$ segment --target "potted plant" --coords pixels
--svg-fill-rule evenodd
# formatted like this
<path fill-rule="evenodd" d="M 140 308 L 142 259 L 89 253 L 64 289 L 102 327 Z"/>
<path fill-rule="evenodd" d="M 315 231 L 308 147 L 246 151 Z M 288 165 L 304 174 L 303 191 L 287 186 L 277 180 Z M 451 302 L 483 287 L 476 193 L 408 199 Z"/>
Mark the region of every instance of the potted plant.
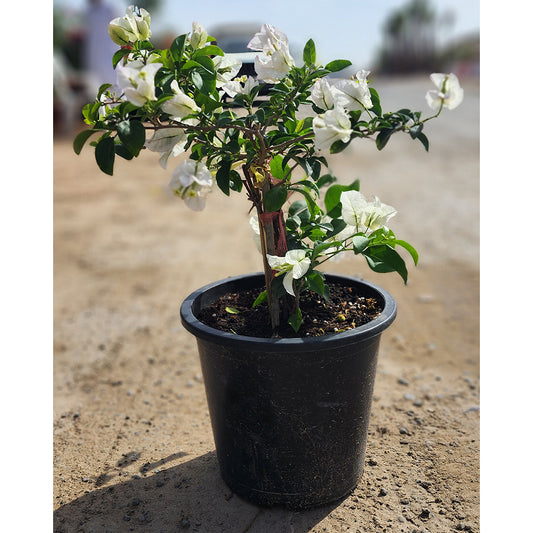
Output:
<path fill-rule="evenodd" d="M 77 154 L 94 134 L 95 161 L 103 172 L 112 175 L 116 156 L 133 161 L 145 149 L 160 153 L 159 164 L 166 169 L 172 159 L 188 151 L 189 157 L 174 168 L 169 188 L 193 210 L 202 210 L 215 183 L 225 195 L 243 193 L 250 202 L 252 233 L 263 259 L 264 272 L 217 281 L 192 293 L 181 306 L 181 321 L 197 338 L 221 475 L 234 492 L 259 505 L 283 504 L 296 509 L 317 506 L 342 497 L 356 485 L 362 473 L 372 393 L 380 335 L 396 318 L 395 300 L 378 286 L 351 277 L 327 275 L 322 269 L 323 262 L 346 253 L 362 255 L 373 272 L 396 272 L 407 282 L 407 269 L 402 253 L 418 261 L 416 249 L 386 226 L 397 210 L 376 198 L 369 201 L 360 191 L 359 181 L 341 185 L 329 170 L 327 156 L 343 151 L 354 139 L 373 138 L 381 151 L 394 133 L 405 132 L 428 149 L 429 143 L 423 131 L 425 122 L 438 116 L 445 107 L 452 109 L 461 103 L 464 94 L 454 74 L 431 74 L 436 87 L 425 96 L 435 113 L 427 119 L 408 109 L 383 113 L 378 92 L 368 84 L 369 71 L 359 70 L 355 76 L 342 78 L 342 71 L 352 64 L 347 60 L 334 60 L 323 66 L 317 64 L 314 41 L 309 40 L 304 47 L 301 67 L 296 65 L 283 32 L 265 23 L 248 45 L 258 53 L 255 62 L 256 78 L 239 76 L 240 62 L 219 48 L 201 25 L 194 23 L 191 33 L 176 37 L 168 49 L 157 49 L 150 43 L 150 14 L 131 5 L 124 16 L 109 22 L 110 38 L 120 46 L 112 60 L 117 72 L 117 83 L 101 85 L 96 100 L 83 108 L 84 121 L 93 127 L 80 133 L 73 142 Z"/>

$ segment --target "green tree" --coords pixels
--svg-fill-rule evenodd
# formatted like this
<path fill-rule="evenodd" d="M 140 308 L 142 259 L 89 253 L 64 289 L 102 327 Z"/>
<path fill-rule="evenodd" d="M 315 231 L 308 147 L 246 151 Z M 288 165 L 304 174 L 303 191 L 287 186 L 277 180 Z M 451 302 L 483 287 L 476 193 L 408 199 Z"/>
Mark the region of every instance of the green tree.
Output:
<path fill-rule="evenodd" d="M 437 18 L 436 13 L 428 0 L 411 0 L 408 4 L 392 12 L 386 20 L 384 26 L 384 41 L 379 60 L 379 67 L 381 71 L 391 73 L 404 73 L 430 70 L 434 68 L 436 59 L 436 30 Z"/>

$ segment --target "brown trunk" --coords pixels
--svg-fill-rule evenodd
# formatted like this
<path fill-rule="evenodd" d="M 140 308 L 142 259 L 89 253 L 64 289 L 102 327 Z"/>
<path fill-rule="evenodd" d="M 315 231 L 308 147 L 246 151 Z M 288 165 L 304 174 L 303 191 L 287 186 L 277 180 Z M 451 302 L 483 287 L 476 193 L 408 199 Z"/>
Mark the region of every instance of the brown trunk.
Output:
<path fill-rule="evenodd" d="M 272 280 L 275 274 L 268 264 L 267 254 L 279 256 L 284 256 L 287 251 L 286 231 L 282 209 L 274 212 L 265 212 L 263 199 L 264 195 L 272 186 L 272 177 L 265 167 L 256 165 L 253 173 L 243 164 L 243 172 L 245 177 L 244 184 L 248 192 L 248 196 L 257 210 L 260 233 L 261 248 L 264 268 L 266 289 L 273 336 L 277 336 L 281 318 L 283 301 L 275 296 L 272 291 Z"/>
<path fill-rule="evenodd" d="M 258 213 L 265 276 L 265 280 L 271 319 L 271 323 L 274 335 L 277 335 L 277 330 L 280 324 L 281 308 L 281 300 L 272 294 L 271 285 L 274 274 L 268 263 L 266 254 L 280 256 L 284 256 L 287 250 L 286 237 L 283 213 L 281 210 L 276 212 L 262 213 Z"/>

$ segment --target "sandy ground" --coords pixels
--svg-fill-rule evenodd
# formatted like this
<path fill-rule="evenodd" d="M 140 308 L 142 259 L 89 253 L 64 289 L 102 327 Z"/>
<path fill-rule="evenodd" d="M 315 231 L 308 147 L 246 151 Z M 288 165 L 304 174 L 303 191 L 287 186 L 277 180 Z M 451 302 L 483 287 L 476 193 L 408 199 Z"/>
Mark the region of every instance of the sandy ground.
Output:
<path fill-rule="evenodd" d="M 220 480 L 195 341 L 179 323 L 179 303 L 193 290 L 216 279 L 262 269 L 248 229 L 245 198 L 213 193 L 204 212 L 195 214 L 165 191 L 171 174 L 159 168 L 155 154 L 147 153 L 134 165 L 120 159 L 113 178 L 98 172 L 91 148 L 76 157 L 69 138 L 57 138 L 54 147 L 54 526 L 56 532 L 189 531 L 212 533 L 225 532 L 422 532 L 479 531 L 479 90 L 477 84 L 467 84 L 464 106 L 429 124 L 430 153 L 406 137 L 394 137 L 382 154 L 369 142 L 356 143 L 333 160 L 333 167 L 341 181 L 362 180 L 362 191 L 396 207 L 399 213 L 390 226 L 419 249 L 421 260 L 405 287 L 398 275 L 376 275 L 353 257 L 327 267 L 329 271 L 360 275 L 387 288 L 398 301 L 399 317 L 382 338 L 369 433 L 365 472 L 359 486 L 341 502 L 306 512 L 258 508 L 239 499 Z M 385 110 L 405 105 L 425 109 L 424 94 L 430 83 L 426 80 L 376 81 Z"/>

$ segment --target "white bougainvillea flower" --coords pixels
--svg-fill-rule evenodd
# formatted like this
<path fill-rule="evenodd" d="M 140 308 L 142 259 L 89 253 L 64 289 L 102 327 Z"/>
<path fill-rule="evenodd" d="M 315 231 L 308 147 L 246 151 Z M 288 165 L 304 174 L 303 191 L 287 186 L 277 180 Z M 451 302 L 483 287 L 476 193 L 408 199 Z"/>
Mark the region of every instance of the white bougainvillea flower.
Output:
<path fill-rule="evenodd" d="M 284 257 L 274 256 L 267 253 L 267 258 L 270 268 L 278 273 L 275 275 L 280 275 L 284 274 L 283 285 L 286 291 L 293 296 L 295 296 L 293 285 L 293 280 L 302 278 L 308 271 L 311 262 L 309 257 L 306 257 L 306 251 L 301 249 L 294 250 L 289 250 Z"/>
<path fill-rule="evenodd" d="M 237 58 L 230 55 L 226 56 L 218 56 L 212 57 L 216 72 L 216 87 L 221 88 L 222 86 L 235 78 L 242 66 L 242 62 Z"/>
<path fill-rule="evenodd" d="M 200 111 L 199 107 L 193 99 L 185 94 L 180 88 L 177 81 L 173 80 L 171 84 L 171 88 L 174 94 L 173 97 L 162 104 L 161 109 L 170 115 L 171 119 L 178 121 L 192 113 Z"/>
<path fill-rule="evenodd" d="M 264 53 L 271 52 L 282 49 L 288 49 L 288 40 L 285 33 L 269 24 L 263 24 L 259 32 L 256 33 L 247 46 L 250 50 L 260 51 Z"/>
<path fill-rule="evenodd" d="M 347 143 L 350 139 L 352 132 L 349 116 L 343 108 L 336 107 L 318 116 L 313 119 L 313 129 L 315 136 L 315 149 L 318 151 L 325 150 L 329 150 L 332 144 L 338 140 Z"/>
<path fill-rule="evenodd" d="M 293 60 L 289 53 L 278 50 L 268 55 L 259 55 L 255 57 L 254 67 L 259 79 L 260 79 L 269 83 L 275 83 L 285 77 L 289 72 L 294 64 Z"/>
<path fill-rule="evenodd" d="M 190 38 L 190 42 L 193 49 L 199 49 L 204 47 L 207 43 L 208 35 L 206 29 L 202 25 L 197 22 L 193 22 L 192 26 L 193 30 Z"/>
<path fill-rule="evenodd" d="M 146 148 L 150 150 L 161 154 L 159 161 L 160 166 L 165 169 L 167 168 L 168 160 L 169 158 L 177 156 L 185 152 L 185 146 L 187 142 L 187 134 L 182 128 L 163 128 L 156 131 L 152 137 L 145 144 Z M 193 119 L 188 119 L 184 122 L 194 125 L 198 123 L 198 121 Z"/>
<path fill-rule="evenodd" d="M 254 66 L 259 79 L 272 83 L 274 83 L 286 76 L 294 64 L 294 61 L 289 50 L 288 40 L 285 34 L 280 30 L 268 24 L 264 24 L 258 33 L 257 32 L 248 44 L 249 49 L 262 52 L 261 55 L 256 56 Z"/>
<path fill-rule="evenodd" d="M 371 71 L 359 70 L 356 74 L 356 79 L 344 79 L 340 78 L 332 80 L 331 85 L 337 90 L 334 94 L 336 104 L 340 105 L 348 111 L 371 108 L 372 104 L 371 96 L 367 81 L 367 77 Z"/>
<path fill-rule="evenodd" d="M 111 21 L 108 26 L 108 31 L 110 36 L 113 41 L 120 46 L 124 46 L 142 40 L 150 39 L 151 34 L 150 25 L 151 19 L 150 15 L 143 7 L 139 11 L 139 15 L 134 12 L 134 6 L 129 6 L 126 11 L 126 16 L 116 18 Z"/>
<path fill-rule="evenodd" d="M 253 239 L 257 247 L 260 253 L 262 249 L 261 245 L 260 228 L 259 223 L 258 216 L 259 215 L 255 214 L 250 217 L 249 222 L 251 228 L 253 233 Z"/>
<path fill-rule="evenodd" d="M 249 95 L 254 87 L 256 87 L 259 83 L 258 81 L 251 77 L 245 75 L 240 77 L 226 83 L 222 86 L 222 90 L 229 96 L 232 98 L 238 94 Z"/>
<path fill-rule="evenodd" d="M 382 203 L 376 196 L 373 202 L 368 202 L 364 195 L 358 191 L 342 191 L 340 198 L 342 209 L 341 216 L 346 224 L 355 228 L 356 232 L 372 232 L 385 226 L 389 219 L 396 215 L 397 211 L 391 206 Z"/>
<path fill-rule="evenodd" d="M 154 77 L 157 71 L 162 67 L 162 63 L 150 63 L 140 68 L 136 68 L 129 66 L 119 68 L 117 74 L 117 80 L 124 93 L 126 99 L 135 105 L 141 107 L 148 101 L 156 101 Z"/>
<path fill-rule="evenodd" d="M 196 211 L 200 211 L 205 208 L 206 200 L 206 195 L 212 190 L 213 180 L 211 173 L 205 164 L 199 161 L 188 159 L 182 163 L 174 170 L 169 187 L 174 194 L 181 197 L 189 208 Z"/>
<path fill-rule="evenodd" d="M 367 210 L 368 217 L 365 223 L 369 231 L 374 231 L 385 226 L 389 219 L 396 215 L 397 213 L 396 209 L 386 204 L 381 203 L 380 199 L 376 196 L 373 203 L 369 205 L 368 212 Z"/>
<path fill-rule="evenodd" d="M 430 108 L 435 110 L 440 108 L 442 106 L 451 110 L 454 109 L 462 103 L 464 96 L 464 91 L 461 87 L 458 79 L 456 75 L 452 73 L 448 74 L 438 73 L 432 73 L 430 78 L 437 88 L 437 90 L 429 90 L 426 94 L 426 100 Z"/>
<path fill-rule="evenodd" d="M 324 78 L 321 78 L 316 80 L 312 87 L 310 98 L 317 107 L 321 109 L 328 110 L 333 108 L 342 94 L 337 88 L 333 86 Z"/>

